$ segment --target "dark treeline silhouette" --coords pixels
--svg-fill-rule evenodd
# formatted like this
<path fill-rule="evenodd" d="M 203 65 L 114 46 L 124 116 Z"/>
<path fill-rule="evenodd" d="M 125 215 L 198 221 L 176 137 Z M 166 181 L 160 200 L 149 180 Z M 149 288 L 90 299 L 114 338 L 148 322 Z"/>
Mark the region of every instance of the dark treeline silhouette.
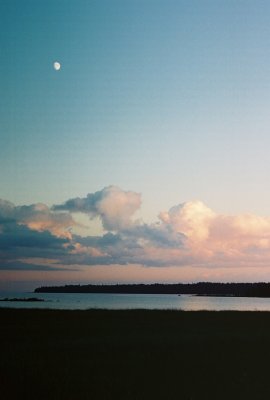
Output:
<path fill-rule="evenodd" d="M 257 283 L 224 283 L 202 282 L 185 284 L 181 283 L 175 284 L 161 284 L 157 283 L 153 284 L 127 284 L 105 285 L 95 285 L 91 284 L 85 285 L 72 285 L 56 286 L 40 287 L 35 289 L 35 293 L 116 293 L 139 294 L 190 294 L 204 296 L 225 296 L 248 297 L 270 297 L 270 283 L 261 282 Z"/>

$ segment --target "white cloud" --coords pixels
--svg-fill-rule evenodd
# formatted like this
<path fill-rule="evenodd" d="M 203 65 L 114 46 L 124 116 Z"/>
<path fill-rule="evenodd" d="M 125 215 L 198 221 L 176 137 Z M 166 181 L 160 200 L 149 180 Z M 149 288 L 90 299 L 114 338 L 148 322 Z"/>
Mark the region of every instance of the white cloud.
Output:
<path fill-rule="evenodd" d="M 109 186 L 97 192 L 88 194 L 85 198 L 77 198 L 71 199 L 60 205 L 56 205 L 52 208 L 55 210 L 64 210 L 72 212 L 80 212 L 88 214 L 91 218 L 98 217 L 101 219 L 104 229 L 110 231 L 117 231 L 126 228 L 132 224 L 132 218 L 134 214 L 141 206 L 141 198 L 140 194 L 130 191 L 125 191 L 115 186 Z"/>

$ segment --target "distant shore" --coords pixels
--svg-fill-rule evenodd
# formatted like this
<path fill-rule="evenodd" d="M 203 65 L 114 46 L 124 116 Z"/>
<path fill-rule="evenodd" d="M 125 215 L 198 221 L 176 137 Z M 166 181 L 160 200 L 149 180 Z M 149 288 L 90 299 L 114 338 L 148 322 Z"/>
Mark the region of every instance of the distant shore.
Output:
<path fill-rule="evenodd" d="M 0 377 L 1 396 L 5 399 L 78 400 L 88 399 L 95 400 L 152 400 L 167 399 L 172 400 L 183 399 L 190 400 L 267 399 L 270 395 L 269 368 L 270 350 L 270 312 L 213 312 L 153 311 L 141 310 L 119 311 L 98 310 L 76 311 L 9 309 L 0 309 L 1 328 L 0 333 L 1 346 Z"/>
<path fill-rule="evenodd" d="M 34 297 L 28 298 L 12 298 L 7 297 L 3 298 L 0 298 L 0 302 L 45 302 L 45 300 L 43 299 L 38 298 Z"/>
<path fill-rule="evenodd" d="M 266 282 L 246 283 L 224 283 L 202 282 L 197 283 L 191 283 L 185 284 L 181 283 L 175 284 L 162 284 L 158 283 L 152 284 L 127 284 L 105 285 L 95 285 L 91 284 L 85 285 L 69 285 L 40 287 L 35 289 L 35 293 L 103 293 L 142 294 L 192 294 L 200 296 L 244 297 L 270 297 L 270 283 Z"/>

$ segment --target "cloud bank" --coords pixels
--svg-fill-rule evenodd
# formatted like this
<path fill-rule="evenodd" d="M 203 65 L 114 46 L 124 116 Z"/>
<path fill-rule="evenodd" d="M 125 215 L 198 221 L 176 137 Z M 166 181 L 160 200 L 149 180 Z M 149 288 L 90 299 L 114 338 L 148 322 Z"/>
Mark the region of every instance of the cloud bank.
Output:
<path fill-rule="evenodd" d="M 110 186 L 94 193 L 89 193 L 86 197 L 69 199 L 62 204 L 57 204 L 50 208 L 44 204 L 16 206 L 8 201 L 0 200 L 0 270 L 44 270 L 84 268 L 95 266 L 109 266 L 118 265 L 168 268 L 173 267 L 198 267 L 216 270 L 220 268 L 259 267 L 268 268 L 270 259 L 270 218 L 248 214 L 234 216 L 217 214 L 200 201 L 192 201 L 178 204 L 166 211 L 162 211 L 152 224 L 147 224 L 134 218 L 141 205 L 141 194 L 130 191 L 126 191 L 114 186 Z M 76 222 L 73 217 L 77 213 L 83 213 L 91 221 L 95 218 L 100 218 L 104 230 L 102 235 L 81 236 L 75 233 Z"/>

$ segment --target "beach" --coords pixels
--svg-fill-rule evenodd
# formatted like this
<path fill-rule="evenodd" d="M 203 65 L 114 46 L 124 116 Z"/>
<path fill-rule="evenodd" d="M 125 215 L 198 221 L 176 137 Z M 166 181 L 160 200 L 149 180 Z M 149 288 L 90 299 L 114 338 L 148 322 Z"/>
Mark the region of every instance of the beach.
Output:
<path fill-rule="evenodd" d="M 0 309 L 1 332 L 0 386 L 2 399 L 99 399 L 188 399 L 267 399 L 270 394 L 269 369 L 270 349 L 270 312 L 237 312 L 231 311 L 213 312 L 201 311 L 197 312 L 138 310 L 90 310 L 84 311 L 52 310 Z"/>

